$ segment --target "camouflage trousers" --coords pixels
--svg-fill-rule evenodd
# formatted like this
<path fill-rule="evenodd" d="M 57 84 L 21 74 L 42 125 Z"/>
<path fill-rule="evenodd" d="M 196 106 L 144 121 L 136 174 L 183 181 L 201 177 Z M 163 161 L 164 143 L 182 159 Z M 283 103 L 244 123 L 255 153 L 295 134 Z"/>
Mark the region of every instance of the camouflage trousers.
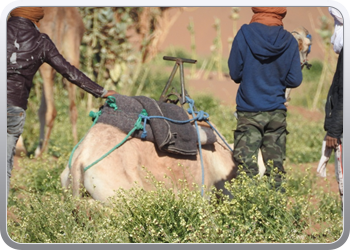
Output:
<path fill-rule="evenodd" d="M 262 112 L 237 112 L 237 128 L 234 132 L 234 149 L 233 156 L 237 166 L 241 165 L 248 176 L 252 177 L 259 174 L 258 159 L 258 152 L 260 148 L 266 168 L 265 175 L 270 176 L 273 169 L 277 168 L 277 172 L 275 175 L 276 187 L 280 186 L 282 176 L 285 172 L 283 165 L 285 159 L 286 149 L 286 137 L 287 133 L 286 126 L 286 110 L 274 110 L 276 111 Z"/>

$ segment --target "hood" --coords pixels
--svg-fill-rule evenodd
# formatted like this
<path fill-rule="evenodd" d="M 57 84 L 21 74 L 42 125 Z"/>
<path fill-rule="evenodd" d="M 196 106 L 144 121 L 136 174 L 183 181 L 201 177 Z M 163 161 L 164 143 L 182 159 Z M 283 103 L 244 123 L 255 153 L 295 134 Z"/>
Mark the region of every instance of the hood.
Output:
<path fill-rule="evenodd" d="M 294 38 L 290 33 L 283 29 L 283 26 L 267 26 L 263 24 L 254 22 L 248 25 L 243 25 L 241 29 L 244 38 L 247 44 L 254 56 L 263 61 L 269 59 L 269 58 L 278 56 L 284 52 L 290 45 Z"/>

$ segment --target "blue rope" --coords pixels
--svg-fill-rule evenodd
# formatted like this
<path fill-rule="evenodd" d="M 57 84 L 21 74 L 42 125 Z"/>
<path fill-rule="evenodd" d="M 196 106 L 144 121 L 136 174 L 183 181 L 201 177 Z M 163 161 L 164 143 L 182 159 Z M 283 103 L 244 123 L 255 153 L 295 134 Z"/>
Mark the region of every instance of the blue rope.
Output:
<path fill-rule="evenodd" d="M 201 120 L 206 119 L 210 116 L 208 114 L 202 111 L 201 112 L 198 116 L 191 119 L 180 121 L 182 120 L 174 120 L 166 117 L 160 116 L 146 116 L 142 114 L 138 115 L 143 119 L 144 119 L 144 124 L 146 124 L 147 120 L 154 119 L 164 119 L 174 123 L 183 124 L 191 122 L 197 120 Z M 142 135 L 141 136 L 142 140 L 143 139 L 147 136 L 147 133 L 146 126 L 144 126 Z M 192 114 L 190 110 L 188 110 L 188 113 Z"/>
<path fill-rule="evenodd" d="M 204 112 L 200 112 L 194 112 L 193 107 L 194 109 L 194 101 L 191 99 L 187 97 L 186 96 L 186 101 L 187 101 L 190 107 L 189 112 L 189 114 L 192 114 L 195 124 L 196 129 L 198 138 L 198 144 L 200 157 L 201 163 L 202 177 L 201 196 L 205 195 L 204 194 L 204 183 L 205 177 L 204 170 L 204 166 L 202 154 L 202 150 L 200 138 L 199 130 L 197 122 L 197 118 L 199 121 L 200 119 L 203 120 L 204 118 Z M 199 115 L 197 116 L 196 117 L 196 113 Z M 210 115 L 207 115 L 207 119 L 209 116 Z"/>

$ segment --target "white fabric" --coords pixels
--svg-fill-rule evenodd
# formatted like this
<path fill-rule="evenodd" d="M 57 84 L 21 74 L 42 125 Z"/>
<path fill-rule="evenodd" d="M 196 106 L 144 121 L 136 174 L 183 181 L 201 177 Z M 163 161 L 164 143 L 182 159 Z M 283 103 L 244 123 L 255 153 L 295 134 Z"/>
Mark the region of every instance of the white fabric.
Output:
<path fill-rule="evenodd" d="M 321 177 L 326 177 L 326 167 L 332 152 L 332 148 L 330 148 L 326 147 L 326 140 L 323 140 L 321 153 L 321 157 L 318 166 L 317 171 Z"/>
<path fill-rule="evenodd" d="M 335 172 L 340 194 L 343 196 L 343 176 L 342 155 L 342 145 L 338 145 L 336 149 L 335 150 Z M 331 155 L 334 149 L 326 147 L 326 137 L 325 137 L 322 144 L 321 157 L 318 166 L 317 171 L 321 177 L 325 177 L 327 176 L 326 169 L 327 164 Z"/>
<path fill-rule="evenodd" d="M 343 25 L 343 19 L 342 15 L 340 11 L 332 7 L 329 7 L 329 12 L 332 16 L 334 18 L 335 24 L 342 25 Z"/>
<path fill-rule="evenodd" d="M 341 13 L 336 9 L 332 7 L 329 7 L 329 12 L 334 19 L 334 32 L 331 38 L 331 42 L 333 46 L 333 49 L 338 55 L 343 47 L 343 19 Z"/>
<path fill-rule="evenodd" d="M 338 180 L 339 191 L 342 197 L 343 195 L 343 174 L 342 157 L 342 151 L 341 147 L 343 145 L 338 146 L 336 151 L 335 154 L 335 167 L 337 182 Z"/>

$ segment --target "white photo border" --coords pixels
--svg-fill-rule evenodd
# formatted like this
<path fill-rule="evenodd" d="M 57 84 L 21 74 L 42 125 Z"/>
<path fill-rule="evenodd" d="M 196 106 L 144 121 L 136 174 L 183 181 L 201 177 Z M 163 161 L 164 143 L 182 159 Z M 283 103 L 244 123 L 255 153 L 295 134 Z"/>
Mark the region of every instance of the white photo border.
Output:
<path fill-rule="evenodd" d="M 350 36 L 350 30 L 347 25 L 349 24 L 348 0 L 333 1 L 323 0 L 309 0 L 305 1 L 297 0 L 287 0 L 283 1 L 271 0 L 260 1 L 256 0 L 246 0 L 243 5 L 238 1 L 219 0 L 213 1 L 185 0 L 180 0 L 169 2 L 165 4 L 164 1 L 154 0 L 145 1 L 135 0 L 123 1 L 101 0 L 97 2 L 89 0 L 78 0 L 72 1 L 64 0 L 52 2 L 40 0 L 1 0 L 1 27 L 0 49 L 1 57 L 0 76 L 2 81 L 0 94 L 1 110 L 0 134 L 1 148 L 0 152 L 2 161 L 2 168 L 0 196 L 0 229 L 3 242 L 0 243 L 1 249 L 31 249 L 35 250 L 44 249 L 60 249 L 64 248 L 73 249 L 94 249 L 99 248 L 114 249 L 118 248 L 127 249 L 161 249 L 168 248 L 172 249 L 185 248 L 212 249 L 210 248 L 230 249 L 234 248 L 245 249 L 257 248 L 262 249 L 280 249 L 281 247 L 291 249 L 298 247 L 314 249 L 320 250 L 325 249 L 346 249 L 350 244 L 348 242 L 350 217 L 347 213 L 347 209 L 350 205 L 349 191 L 350 185 L 346 182 L 350 177 L 350 172 L 344 167 L 344 228 L 343 233 L 339 240 L 333 243 L 326 244 L 300 243 L 289 244 L 285 243 L 265 244 L 216 244 L 172 244 L 112 244 L 46 244 L 42 243 L 38 244 L 27 244 L 14 242 L 7 234 L 7 218 L 6 207 L 7 203 L 6 182 L 6 140 L 5 131 L 6 121 L 5 116 L 6 86 L 5 82 L 6 70 L 6 22 L 8 13 L 13 9 L 20 6 L 76 6 L 80 7 L 87 6 L 145 6 L 205 6 L 214 7 L 221 6 L 225 7 L 236 6 L 241 7 L 258 6 L 317 7 L 326 7 L 331 6 L 336 8 L 342 12 L 344 20 L 344 69 L 350 69 L 350 50 L 345 49 L 349 46 Z M 350 160 L 350 146 L 346 144 L 350 140 L 348 131 L 344 130 L 343 136 L 344 140 L 343 146 L 344 154 L 343 164 L 345 167 Z M 350 127 L 350 99 L 344 98 L 344 127 Z M 350 87 L 346 83 L 350 82 L 350 71 L 344 70 L 344 96 L 350 95 Z"/>

